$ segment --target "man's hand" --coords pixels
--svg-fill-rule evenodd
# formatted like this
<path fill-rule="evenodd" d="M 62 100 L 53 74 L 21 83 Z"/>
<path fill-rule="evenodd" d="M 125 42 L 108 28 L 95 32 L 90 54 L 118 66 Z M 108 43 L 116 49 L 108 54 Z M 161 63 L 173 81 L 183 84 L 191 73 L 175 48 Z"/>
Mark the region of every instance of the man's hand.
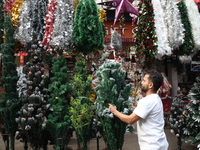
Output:
<path fill-rule="evenodd" d="M 109 106 L 110 111 L 113 113 L 115 113 L 113 112 L 117 110 L 116 106 L 112 105 L 113 104 L 108 104 Z"/>

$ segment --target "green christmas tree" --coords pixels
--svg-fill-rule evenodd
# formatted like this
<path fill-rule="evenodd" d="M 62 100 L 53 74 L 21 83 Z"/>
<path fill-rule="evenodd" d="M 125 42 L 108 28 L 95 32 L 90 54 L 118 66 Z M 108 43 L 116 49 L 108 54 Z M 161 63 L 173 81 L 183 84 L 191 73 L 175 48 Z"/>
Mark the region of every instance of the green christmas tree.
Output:
<path fill-rule="evenodd" d="M 4 24 L 3 24 L 5 35 L 5 41 L 2 45 L 1 43 L 2 59 L 3 64 L 2 73 L 2 84 L 4 88 L 4 92 L 2 96 L 2 100 L 0 104 L 0 111 L 2 115 L 3 121 L 4 119 L 3 127 L 8 137 L 7 139 L 9 142 L 7 145 L 7 149 L 14 150 L 14 139 L 15 133 L 18 127 L 16 122 L 15 121 L 15 117 L 17 116 L 17 112 L 20 108 L 21 102 L 18 97 L 17 88 L 17 82 L 18 78 L 16 68 L 14 53 L 15 46 L 14 41 L 13 35 L 14 33 L 11 20 L 9 16 L 5 16 Z"/>
<path fill-rule="evenodd" d="M 53 138 L 54 148 L 56 150 L 64 150 L 65 147 L 68 143 L 70 139 L 71 135 L 72 129 L 69 112 L 70 103 L 71 89 L 70 81 L 66 62 L 65 58 L 61 55 L 55 59 L 55 60 L 52 66 L 52 70 L 51 71 L 53 75 L 54 76 L 50 78 L 51 82 L 51 83 L 48 88 L 50 93 L 49 103 L 52 110 L 52 111 L 48 116 L 47 123 L 46 121 L 47 128 L 51 134 Z"/>
<path fill-rule="evenodd" d="M 109 109 L 108 106 L 109 103 L 116 105 L 117 109 L 124 114 L 130 114 L 131 112 L 128 108 L 129 104 L 130 106 L 130 101 L 128 101 L 129 96 L 131 92 L 131 84 L 128 84 L 124 87 L 122 87 L 122 82 L 125 76 L 125 71 L 121 70 L 120 67 L 121 66 L 119 63 L 109 62 L 104 62 L 104 63 L 99 69 L 97 72 L 98 82 L 99 82 L 97 87 L 95 88 L 97 96 L 96 103 L 98 120 L 99 124 L 99 129 L 109 149 L 110 150 L 121 150 L 123 145 L 124 139 L 124 135 L 126 130 L 127 124 L 123 122 L 112 114 Z"/>
<path fill-rule="evenodd" d="M 93 111 L 94 109 L 93 103 L 89 100 L 89 97 L 92 91 L 92 79 L 91 75 L 87 75 L 87 70 L 85 58 L 81 56 L 77 56 L 76 59 L 75 70 L 75 74 L 74 76 L 72 85 L 73 89 L 73 97 L 71 101 L 71 105 L 70 110 L 72 125 L 74 127 L 78 140 L 79 143 L 82 144 L 82 149 L 87 150 L 88 148 L 87 143 L 90 139 L 91 137 L 92 125 L 92 121 L 94 113 Z"/>
<path fill-rule="evenodd" d="M 172 130 L 171 132 L 175 133 L 175 136 L 176 134 L 178 140 L 177 145 L 178 143 L 178 149 L 181 150 L 182 143 L 183 139 L 183 133 L 188 122 L 188 120 L 185 115 L 186 107 L 185 109 L 187 102 L 188 104 L 188 96 L 181 94 L 179 94 L 173 98 L 173 101 L 171 105 L 170 118 L 169 117 L 170 125 L 170 126 Z"/>
<path fill-rule="evenodd" d="M 23 101 L 23 105 L 19 111 L 19 113 L 18 111 L 19 117 L 16 118 L 16 121 L 19 125 L 19 133 L 23 140 L 25 144 L 24 148 L 26 149 L 28 148 L 26 143 L 28 142 L 33 149 L 36 150 L 41 149 L 39 148 L 47 149 L 47 147 L 48 141 L 50 137 L 49 133 L 46 129 L 45 126 L 46 128 L 47 113 L 49 113 L 49 108 L 48 99 L 49 95 L 48 91 L 49 77 L 44 75 L 44 63 L 42 59 L 42 49 L 38 48 L 37 45 L 33 44 L 31 48 L 32 48 L 29 52 L 29 60 L 25 65 L 23 70 L 26 78 L 26 85 L 21 84 L 19 85 L 18 89 L 20 96 L 21 97 Z M 24 91 L 20 91 L 23 85 L 27 87 L 27 90 L 23 89 L 28 92 L 26 93 L 20 93 Z M 20 82 L 25 79 L 21 78 L 18 82 Z"/>
<path fill-rule="evenodd" d="M 184 133 L 184 140 L 187 142 L 191 142 L 193 144 L 200 143 L 200 117 L 199 113 L 200 107 L 200 91 L 199 93 L 200 85 L 200 77 L 197 77 L 195 82 L 189 93 L 189 97 L 190 101 L 186 106 L 187 111 L 188 111 L 186 116 L 188 120 L 188 122 L 185 129 L 183 135 Z"/>
<path fill-rule="evenodd" d="M 93 52 L 97 50 L 102 50 L 103 48 L 103 37 L 104 39 L 103 25 L 100 21 L 98 13 L 97 6 L 96 2 L 93 0 L 81 0 L 77 6 L 75 14 L 73 32 L 73 40 L 75 48 L 80 52 L 81 52 L 84 54 L 88 54 Z"/>

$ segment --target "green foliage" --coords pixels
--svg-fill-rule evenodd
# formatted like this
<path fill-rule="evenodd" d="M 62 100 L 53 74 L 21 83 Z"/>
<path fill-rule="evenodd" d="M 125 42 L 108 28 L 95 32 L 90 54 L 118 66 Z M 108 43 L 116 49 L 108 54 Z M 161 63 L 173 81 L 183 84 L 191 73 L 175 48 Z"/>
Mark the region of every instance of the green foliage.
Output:
<path fill-rule="evenodd" d="M 188 111 L 187 115 L 186 116 L 188 120 L 188 122 L 185 130 L 184 131 L 184 137 L 185 141 L 189 141 L 193 144 L 198 143 L 200 142 L 200 117 L 199 113 L 200 107 L 200 91 L 199 93 L 200 85 L 200 77 L 197 77 L 195 82 L 189 93 L 190 97 L 190 101 L 187 105 L 186 107 Z"/>
<path fill-rule="evenodd" d="M 90 140 L 92 123 L 92 118 L 94 114 L 93 110 L 94 110 L 93 104 L 94 103 L 90 102 L 89 97 L 92 91 L 92 79 L 91 75 L 87 75 L 87 70 L 85 58 L 81 56 L 77 56 L 76 59 L 75 70 L 75 74 L 73 78 L 72 86 L 73 90 L 73 95 L 75 97 L 71 99 L 71 105 L 70 110 L 72 125 L 75 129 L 78 140 L 82 145 L 83 143 L 83 150 L 87 150 L 87 142 Z"/>
<path fill-rule="evenodd" d="M 3 12 L 4 14 L 3 9 L 3 0 L 0 0 L 0 22 L 3 23 L 4 21 L 4 15 Z M 4 43 L 3 42 L 3 24 L 0 24 L 0 44 Z M 1 52 L 1 47 L 0 50 Z"/>
<path fill-rule="evenodd" d="M 122 87 L 122 82 L 125 76 L 125 71 L 121 70 L 120 67 L 121 65 L 118 63 L 110 62 L 106 62 L 101 66 L 100 66 L 98 72 L 97 70 L 97 75 L 99 83 L 97 87 L 95 88 L 97 96 L 96 102 L 97 112 L 98 118 L 97 118 L 100 123 L 99 128 L 102 133 L 104 140 L 107 144 L 109 149 L 112 150 L 121 150 L 123 145 L 124 140 L 124 136 L 126 129 L 127 124 L 123 122 L 113 115 L 110 111 L 108 107 L 109 102 L 110 103 L 117 106 L 118 111 L 119 111 L 125 114 L 130 114 L 131 112 L 128 108 L 129 104 L 130 106 L 130 101 L 128 101 L 128 98 L 131 92 L 131 85 L 129 84 L 124 87 Z"/>
<path fill-rule="evenodd" d="M 97 49 L 102 50 L 103 48 L 103 41 L 104 35 L 103 28 L 103 24 L 100 22 L 97 7 L 97 5 L 94 0 L 81 0 L 77 6 L 75 14 L 73 32 L 73 40 L 75 48 L 80 52 L 81 52 L 84 54 L 88 54 L 93 52 L 97 50 Z"/>
<path fill-rule="evenodd" d="M 11 144 L 7 146 L 7 148 L 14 149 L 14 136 L 17 129 L 17 124 L 15 121 L 15 117 L 17 116 L 17 112 L 21 104 L 21 102 L 18 98 L 18 94 L 16 89 L 17 87 L 16 83 L 18 79 L 17 74 L 15 62 L 14 53 L 15 46 L 14 42 L 13 33 L 14 35 L 14 30 L 12 26 L 11 18 L 8 16 L 6 16 L 3 25 L 5 33 L 5 43 L 1 44 L 2 56 L 2 60 L 3 64 L 2 69 L 2 84 L 4 88 L 4 91 L 0 105 L 0 112 L 1 112 L 4 123 L 3 127 L 11 140 Z"/>
<path fill-rule="evenodd" d="M 179 48 L 179 49 L 174 51 L 174 54 L 179 55 L 191 55 L 189 54 L 193 53 L 194 45 L 194 43 L 191 26 L 188 16 L 188 13 L 186 5 L 184 1 L 180 1 L 178 4 L 178 7 L 180 11 L 182 23 L 183 23 L 185 31 L 184 32 L 185 36 L 184 38 L 184 42 Z"/>
<path fill-rule="evenodd" d="M 60 149 L 58 150 L 64 149 L 64 148 L 68 143 L 69 142 L 72 129 L 71 124 L 69 113 L 70 100 L 71 86 L 69 82 L 69 76 L 65 58 L 61 56 L 59 56 L 54 62 L 52 66 L 52 70 L 53 77 L 50 78 L 51 82 L 51 83 L 48 88 L 50 93 L 49 103 L 50 103 L 52 109 L 52 113 L 48 116 L 47 123 L 47 128 L 51 134 L 54 140 L 55 145 L 53 149 Z"/>

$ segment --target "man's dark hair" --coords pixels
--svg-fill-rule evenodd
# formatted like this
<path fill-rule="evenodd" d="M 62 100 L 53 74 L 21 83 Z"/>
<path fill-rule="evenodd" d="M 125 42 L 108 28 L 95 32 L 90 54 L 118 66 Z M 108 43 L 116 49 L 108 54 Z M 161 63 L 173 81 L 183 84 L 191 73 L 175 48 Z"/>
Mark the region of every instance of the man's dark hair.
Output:
<path fill-rule="evenodd" d="M 149 76 L 149 78 L 148 79 L 153 83 L 154 87 L 154 91 L 157 91 L 161 86 L 163 82 L 163 78 L 162 74 L 156 71 L 155 71 L 149 70 L 151 71 L 147 71 L 146 70 L 145 75 L 148 74 Z"/>

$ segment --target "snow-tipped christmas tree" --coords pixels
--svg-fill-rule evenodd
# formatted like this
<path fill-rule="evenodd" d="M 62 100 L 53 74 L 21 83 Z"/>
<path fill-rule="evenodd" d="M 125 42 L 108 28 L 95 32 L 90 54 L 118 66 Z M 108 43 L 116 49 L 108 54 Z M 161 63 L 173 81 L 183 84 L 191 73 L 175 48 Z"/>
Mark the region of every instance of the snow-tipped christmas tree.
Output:
<path fill-rule="evenodd" d="M 131 112 L 128 108 L 131 102 L 128 99 L 131 92 L 131 84 L 128 84 L 124 87 L 122 87 L 122 82 L 125 76 L 125 71 L 121 70 L 120 67 L 120 63 L 110 62 L 104 62 L 99 68 L 99 69 L 96 74 L 99 82 L 96 88 L 95 88 L 97 96 L 96 102 L 97 112 L 97 117 L 98 115 L 97 121 L 99 129 L 103 137 L 105 142 L 110 150 L 121 150 L 123 145 L 124 140 L 124 136 L 126 129 L 127 124 L 123 122 L 112 114 L 109 109 L 108 106 L 109 103 L 116 105 L 118 111 L 122 112 L 124 114 L 130 114 Z"/>
<path fill-rule="evenodd" d="M 51 82 L 51 83 L 48 88 L 50 93 L 49 103 L 52 111 L 48 116 L 48 119 L 46 123 L 48 131 L 50 132 L 53 138 L 54 148 L 54 149 L 59 150 L 64 150 L 65 147 L 68 143 L 70 139 L 72 130 L 71 122 L 69 112 L 70 103 L 71 91 L 71 86 L 69 82 L 70 81 L 68 72 L 67 65 L 65 58 L 61 55 L 55 59 L 55 60 L 52 66 L 52 70 L 51 71 L 53 75 L 54 76 L 50 78 Z"/>
<path fill-rule="evenodd" d="M 91 139 L 92 123 L 94 112 L 93 113 L 94 108 L 93 104 L 90 100 L 89 97 L 92 91 L 92 79 L 91 75 L 87 75 L 87 69 L 86 62 L 85 58 L 81 56 L 77 56 L 76 59 L 75 70 L 75 74 L 74 76 L 72 85 L 73 89 L 73 98 L 71 101 L 71 105 L 70 110 L 72 125 L 74 127 L 78 140 L 78 141 L 81 145 L 82 146 L 78 149 L 82 148 L 83 150 L 87 150 L 88 148 L 87 142 Z"/>
<path fill-rule="evenodd" d="M 25 77 L 21 77 L 18 83 L 22 82 L 25 84 L 20 84 L 18 88 L 19 94 L 23 101 L 23 105 L 19 112 L 17 113 L 20 115 L 16 120 L 19 125 L 19 131 L 20 135 L 25 143 L 26 145 L 26 141 L 28 142 L 33 149 L 37 149 L 41 148 L 46 149 L 47 147 L 48 141 L 50 137 L 48 132 L 45 127 L 46 127 L 46 116 L 49 111 L 48 96 L 49 98 L 48 87 L 49 81 L 48 76 L 45 76 L 44 63 L 42 59 L 42 49 L 38 48 L 37 49 L 37 45 L 33 44 L 31 50 L 29 50 L 29 54 L 30 60 L 25 64 L 24 68 L 24 72 L 26 80 L 26 82 L 24 78 Z M 26 90 L 21 86 L 27 86 L 27 90 Z M 27 91 L 27 93 L 23 93 L 26 92 Z"/>
<path fill-rule="evenodd" d="M 189 97 L 190 101 L 189 102 L 186 106 L 186 108 L 188 112 L 186 112 L 186 116 L 188 120 L 186 127 L 183 134 L 184 134 L 184 140 L 187 142 L 191 142 L 193 144 L 200 143 L 200 116 L 199 112 L 200 108 L 200 91 L 199 93 L 200 85 L 200 77 L 197 77 L 195 82 L 189 93 Z"/>
<path fill-rule="evenodd" d="M 76 49 L 84 54 L 88 54 L 93 52 L 97 50 L 97 49 L 102 50 L 103 48 L 103 39 L 104 37 L 103 26 L 102 22 L 100 22 L 97 6 L 97 5 L 94 0 L 81 0 L 77 6 L 76 9 L 74 21 L 73 34 L 73 39 L 74 45 Z"/>
<path fill-rule="evenodd" d="M 188 120 L 185 115 L 186 108 L 185 107 L 188 102 L 188 97 L 187 95 L 179 94 L 173 98 L 173 101 L 171 105 L 170 118 L 169 117 L 170 125 L 170 126 L 172 130 L 170 131 L 176 135 L 178 140 L 177 145 L 178 143 L 178 148 L 181 150 L 182 143 L 183 139 L 183 133 L 187 124 Z"/>
<path fill-rule="evenodd" d="M 2 83 L 4 90 L 3 96 L 0 105 L 0 111 L 2 115 L 3 121 L 4 119 L 3 126 L 4 130 L 5 128 L 5 135 L 7 135 L 9 142 L 6 149 L 14 150 L 14 139 L 15 133 L 18 127 L 16 122 L 15 121 L 15 117 L 17 116 L 17 112 L 20 108 L 21 102 L 18 98 L 17 89 L 17 82 L 18 78 L 16 68 L 14 53 L 15 45 L 13 36 L 14 32 L 14 30 L 12 26 L 11 18 L 8 16 L 6 16 L 4 22 L 4 26 L 5 40 L 3 44 L 1 44 L 2 58 L 3 65 L 2 70 Z"/>

